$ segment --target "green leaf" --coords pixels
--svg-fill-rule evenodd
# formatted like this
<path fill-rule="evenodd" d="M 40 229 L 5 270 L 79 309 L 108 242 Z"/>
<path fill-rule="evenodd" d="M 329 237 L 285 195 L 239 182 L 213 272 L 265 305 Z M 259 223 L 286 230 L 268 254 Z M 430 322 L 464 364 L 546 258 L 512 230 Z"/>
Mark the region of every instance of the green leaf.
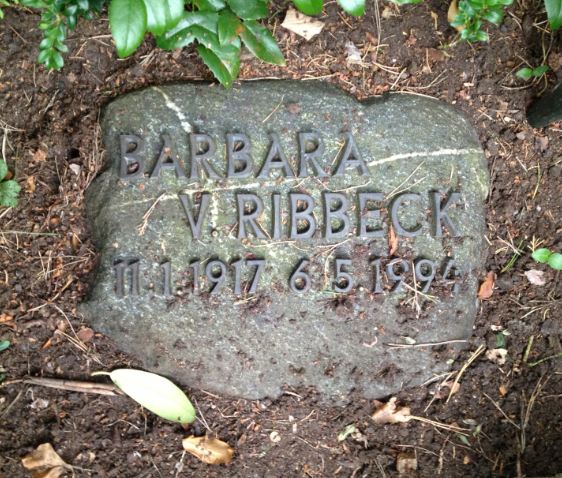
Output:
<path fill-rule="evenodd" d="M 533 75 L 533 71 L 531 68 L 525 67 L 526 68 L 522 68 L 516 72 L 516 76 L 521 79 L 525 80 L 529 80 Z"/>
<path fill-rule="evenodd" d="M 218 35 L 219 41 L 221 45 L 227 44 L 233 41 L 239 34 L 243 28 L 239 18 L 230 11 L 231 10 L 226 9 L 219 13 L 218 26 L 217 25 Z"/>
<path fill-rule="evenodd" d="M 109 20 L 111 32 L 116 46 L 119 57 L 123 58 L 132 54 L 142 42 L 147 26 L 147 12 L 143 0 L 111 0 L 109 7 Z"/>
<path fill-rule="evenodd" d="M 164 33 L 177 25 L 181 18 L 184 10 L 184 4 L 183 0 L 143 0 L 146 9 L 147 19 L 147 30 L 155 35 L 160 35 Z"/>
<path fill-rule="evenodd" d="M 342 8 L 345 12 L 354 16 L 360 16 L 364 15 L 365 11 L 365 0 L 337 0 L 337 2 Z"/>
<path fill-rule="evenodd" d="M 546 0 L 544 1 L 549 22 L 551 28 L 553 32 L 559 29 L 562 25 L 562 0 Z"/>
<path fill-rule="evenodd" d="M 550 70 L 550 69 L 548 65 L 541 65 L 533 69 L 533 76 L 538 77 L 542 76 L 544 74 Z"/>
<path fill-rule="evenodd" d="M 293 0 L 293 3 L 298 10 L 307 15 L 317 15 L 322 13 L 323 5 L 323 0 Z"/>
<path fill-rule="evenodd" d="M 483 18 L 492 23 L 496 24 L 500 24 L 503 18 L 503 10 L 493 9 L 494 10 L 490 10 L 483 15 Z"/>
<path fill-rule="evenodd" d="M 256 20 L 268 16 L 268 8 L 266 3 L 262 1 L 258 0 L 227 0 L 230 7 L 233 12 L 239 17 L 245 20 Z"/>
<path fill-rule="evenodd" d="M 229 88 L 232 86 L 233 78 L 227 67 L 223 64 L 221 60 L 211 49 L 207 48 L 203 45 L 198 45 L 197 50 L 204 62 L 221 84 L 227 88 Z"/>
<path fill-rule="evenodd" d="M 158 375 L 140 370 L 130 369 L 117 369 L 108 374 L 114 384 L 130 397 L 144 407 L 164 419 L 184 424 L 191 423 L 195 420 L 196 414 L 195 410 L 185 393 L 168 379 Z"/>
<path fill-rule="evenodd" d="M 556 270 L 562 270 L 562 254 L 557 252 L 553 253 L 552 253 L 548 259 L 548 265 L 552 268 Z"/>
<path fill-rule="evenodd" d="M 20 185 L 14 180 L 9 180 L 0 182 L 0 206 L 12 207 L 16 207 L 18 203 L 18 196 L 21 189 Z"/>
<path fill-rule="evenodd" d="M 185 12 L 179 23 L 172 29 L 166 32 L 164 35 L 157 37 L 157 46 L 166 50 L 171 50 L 177 48 L 181 48 L 190 44 L 196 39 L 191 27 L 197 25 L 213 33 L 217 31 L 218 14 L 214 12 Z"/>
<path fill-rule="evenodd" d="M 0 159 L 0 181 L 3 180 L 6 176 L 8 172 L 8 168 L 6 163 L 4 160 Z"/>
<path fill-rule="evenodd" d="M 245 45 L 255 56 L 269 63 L 284 66 L 285 62 L 283 55 L 277 44 L 276 40 L 268 29 L 254 21 L 244 21 L 244 29 L 240 35 Z"/>
<path fill-rule="evenodd" d="M 225 8 L 227 4 L 222 0 L 195 0 L 194 3 L 198 10 L 203 11 L 213 11 L 217 12 Z"/>
<path fill-rule="evenodd" d="M 8 348 L 9 348 L 10 344 L 11 344 L 9 340 L 4 340 L 0 341 L 0 353 Z"/>
<path fill-rule="evenodd" d="M 197 40 L 204 48 L 198 50 L 204 61 L 211 70 L 223 85 L 230 87 L 233 81 L 238 75 L 240 64 L 240 48 L 241 44 L 239 39 L 235 39 L 232 43 L 225 45 L 220 45 L 216 34 L 197 25 L 193 25 L 192 32 Z M 222 73 L 223 67 L 228 73 L 229 79 Z M 220 70 L 217 64 L 217 61 L 220 65 Z"/>
<path fill-rule="evenodd" d="M 532 256 L 532 257 L 536 262 L 541 263 L 546 263 L 549 259 L 549 258 L 552 254 L 552 252 L 547 248 L 540 248 L 533 251 Z"/>

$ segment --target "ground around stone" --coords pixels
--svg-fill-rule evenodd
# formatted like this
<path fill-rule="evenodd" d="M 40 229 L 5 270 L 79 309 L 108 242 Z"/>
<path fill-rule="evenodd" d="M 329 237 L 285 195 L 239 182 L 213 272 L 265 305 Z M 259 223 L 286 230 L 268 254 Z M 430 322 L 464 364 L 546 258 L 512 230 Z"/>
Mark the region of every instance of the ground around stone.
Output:
<path fill-rule="evenodd" d="M 0 362 L 7 375 L 0 389 L 0 476 L 26 477 L 20 458 L 42 443 L 50 442 L 80 476 L 156 477 L 167 476 L 241 477 L 398 476 L 397 465 L 405 454 L 417 458 L 417 476 L 469 477 L 498 476 L 504 477 L 551 476 L 561 471 L 562 405 L 560 323 L 561 296 L 560 273 L 532 261 L 528 251 L 533 239 L 555 249 L 561 250 L 561 123 L 536 131 L 525 123 L 524 112 L 531 99 L 548 87 L 543 79 L 529 84 L 516 79 L 514 73 L 527 62 L 535 66 L 546 60 L 553 71 L 547 75 L 551 86 L 562 79 L 561 33 L 552 39 L 543 32 L 545 18 L 539 3 L 521 2 L 511 9 L 503 26 L 490 28 L 490 45 L 450 44 L 455 34 L 446 24 L 446 5 L 433 1 L 399 10 L 380 2 L 380 29 L 373 5 L 361 20 L 342 16 L 334 3 L 328 5 L 324 33 L 307 43 L 280 28 L 286 6 L 276 2 L 271 21 L 289 64 L 283 69 L 245 60 L 240 78 L 324 79 L 363 99 L 392 89 L 437 97 L 464 112 L 478 132 L 486 154 L 491 175 L 488 220 L 489 251 L 486 270 L 497 274 L 493 296 L 482 302 L 471 343 L 453 365 L 455 371 L 463 370 L 458 390 L 447 400 L 454 375 L 396 394 L 399 404 L 411 407 L 412 414 L 445 424 L 471 429 L 467 436 L 418 420 L 402 424 L 377 425 L 369 418 L 377 404 L 355 396 L 346 407 L 325 407 L 312 389 L 287 389 L 280 399 L 255 401 L 234 400 L 186 387 L 202 418 L 187 432 L 202 436 L 207 428 L 235 448 L 235 458 L 229 466 L 206 466 L 180 450 L 185 431 L 146 412 L 126 398 L 106 397 L 47 389 L 17 382 L 27 375 L 87 380 L 91 371 L 139 365 L 98 332 L 92 334 L 76 309 L 87 293 L 89 276 L 97 258 L 84 213 L 84 192 L 103 162 L 99 125 L 100 110 L 112 97 L 141 87 L 210 76 L 192 49 L 171 53 L 152 51 L 146 43 L 132 59 L 116 60 L 105 20 L 80 24 L 69 40 L 70 53 L 63 71 L 48 73 L 35 64 L 38 17 L 26 11 L 8 10 L 0 28 L 0 116 L 5 155 L 23 189 L 19 207 L 0 211 L 0 314 L 0 339 L 9 339 L 13 345 L 0 355 Z M 363 53 L 363 64 L 347 65 L 345 44 L 351 40 Z M 531 284 L 524 272 L 535 269 L 544 272 L 544 285 Z M 505 364 L 497 363 L 487 351 L 500 348 L 508 350 Z M 338 434 L 351 424 L 361 432 L 339 441 Z M 380 380 L 392 380 L 392 370 Z"/>

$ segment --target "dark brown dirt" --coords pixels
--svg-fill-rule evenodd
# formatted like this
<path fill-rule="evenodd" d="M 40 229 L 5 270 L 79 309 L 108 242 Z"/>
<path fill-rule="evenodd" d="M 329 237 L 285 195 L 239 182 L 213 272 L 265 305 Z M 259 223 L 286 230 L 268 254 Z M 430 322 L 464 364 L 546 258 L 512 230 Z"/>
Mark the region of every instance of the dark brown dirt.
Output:
<path fill-rule="evenodd" d="M 491 43 L 479 45 L 451 44 L 455 33 L 446 25 L 446 4 L 434 0 L 415 7 L 396 8 L 381 2 L 381 28 L 379 32 L 372 3 L 364 19 L 347 18 L 330 1 L 322 34 L 308 43 L 280 28 L 286 6 L 277 2 L 271 21 L 289 64 L 285 69 L 245 60 L 240 78 L 323 78 L 362 98 L 395 89 L 438 97 L 466 113 L 478 130 L 488 159 L 493 182 L 488 208 L 490 248 L 487 269 L 498 274 L 493 296 L 483 303 L 471 343 L 452 368 L 458 371 L 481 344 L 491 350 L 506 340 L 507 362 L 500 366 L 481 354 L 460 378 L 460 390 L 446 402 L 447 388 L 436 394 L 439 381 L 398 394 L 399 404 L 410 406 L 414 415 L 474 430 L 466 437 L 416 420 L 405 424 L 377 425 L 369 418 L 376 404 L 353 396 L 347 407 L 322 408 L 312 390 L 289 390 L 280 400 L 247 401 L 218 397 L 199 390 L 188 390 L 212 432 L 233 446 L 236 452 L 232 465 L 208 466 L 181 452 L 182 429 L 145 412 L 129 399 L 66 392 L 18 383 L 26 375 L 89 380 L 90 371 L 136 365 L 100 333 L 90 337 L 75 309 L 87 290 L 87 279 L 96 258 L 84 216 L 83 193 L 103 161 L 97 122 L 101 106 L 118 94 L 152 84 L 211 77 L 191 48 L 172 53 L 153 51 L 149 40 L 131 59 L 116 60 L 105 19 L 80 24 L 69 40 L 70 52 L 62 72 L 48 72 L 35 64 L 38 16 L 27 11 L 8 9 L 0 27 L 0 117 L 7 161 L 23 188 L 18 208 L 0 211 L 0 337 L 13 343 L 0 357 L 7 376 L 0 390 L 0 477 L 28 477 L 20 458 L 42 443 L 50 442 L 79 476 L 122 477 L 203 476 L 208 477 L 397 477 L 397 458 L 402 452 L 417 457 L 419 477 L 549 476 L 562 471 L 562 399 L 562 358 L 534 362 L 560 353 L 561 288 L 560 273 L 533 262 L 528 251 L 533 238 L 561 251 L 562 124 L 535 131 L 526 124 L 524 112 L 531 99 L 547 87 L 545 80 L 525 84 L 513 76 L 525 60 L 535 66 L 543 61 L 543 47 L 552 70 L 548 75 L 550 85 L 562 80 L 561 33 L 554 38 L 544 32 L 545 19 L 539 3 L 523 0 L 511 8 L 502 27 L 490 27 Z M 365 65 L 346 65 L 345 42 L 352 41 L 363 52 Z M 531 285 L 523 273 L 530 268 L 544 271 L 545 286 Z M 363 436 L 339 441 L 337 434 L 353 423 Z M 507 268 L 515 245 L 524 251 L 512 268 Z M 190 431 L 203 435 L 206 429 L 199 423 Z M 76 343 L 75 331 L 86 343 Z"/>

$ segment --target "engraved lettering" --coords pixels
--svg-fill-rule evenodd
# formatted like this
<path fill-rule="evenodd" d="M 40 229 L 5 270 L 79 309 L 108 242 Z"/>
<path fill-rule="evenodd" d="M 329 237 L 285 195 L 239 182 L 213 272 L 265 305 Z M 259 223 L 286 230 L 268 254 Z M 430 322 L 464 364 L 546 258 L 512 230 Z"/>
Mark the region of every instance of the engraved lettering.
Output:
<path fill-rule="evenodd" d="M 383 193 L 365 192 L 359 192 L 359 235 L 361 238 L 380 237 L 384 236 L 384 231 L 382 227 L 378 227 L 369 224 L 369 220 L 379 220 L 381 215 L 380 208 L 375 207 L 373 203 L 376 201 L 382 201 L 384 197 Z"/>
<path fill-rule="evenodd" d="M 312 197 L 308 195 L 299 193 L 290 193 L 291 222 L 290 227 L 290 239 L 300 239 L 311 238 L 314 234 L 316 230 L 316 221 L 313 215 L 313 211 L 314 203 Z"/>
<path fill-rule="evenodd" d="M 174 170 L 176 174 L 176 177 L 181 178 L 185 177 L 185 174 L 179 159 L 173 139 L 167 134 L 162 134 L 163 144 L 160 154 L 150 176 L 152 178 L 159 178 L 162 170 Z"/>
<path fill-rule="evenodd" d="M 140 277 L 139 276 L 140 268 L 138 259 L 132 259 L 126 260 L 119 259 L 114 262 L 113 266 L 115 273 L 116 279 L 115 292 L 118 297 L 133 296 L 139 296 Z M 126 284 L 128 281 L 128 288 Z"/>
<path fill-rule="evenodd" d="M 363 176 L 369 175 L 369 170 L 367 165 L 357 147 L 354 139 L 352 133 L 347 133 L 345 143 L 339 160 L 339 164 L 334 175 L 337 176 L 343 176 L 348 168 L 354 168 Z"/>
<path fill-rule="evenodd" d="M 189 136 L 190 152 L 191 166 L 190 177 L 193 179 L 200 179 L 200 174 L 203 170 L 210 179 L 219 179 L 222 177 L 217 172 L 209 161 L 209 159 L 216 153 L 216 146 L 214 141 L 208 134 L 200 134 L 190 133 Z"/>
<path fill-rule="evenodd" d="M 419 194 L 415 193 L 401 193 L 392 202 L 390 214 L 392 225 L 397 235 L 408 237 L 414 237 L 420 234 L 423 227 L 419 224 L 410 229 L 405 229 L 400 223 L 398 216 L 398 210 L 406 201 L 419 202 L 421 198 Z"/>
<path fill-rule="evenodd" d="M 441 201 L 441 196 L 440 192 L 434 191 L 430 193 L 431 206 L 433 217 L 433 228 L 432 232 L 435 237 L 443 237 L 442 223 L 446 226 L 451 236 L 456 237 L 461 236 L 457 228 L 451 220 L 447 212 L 448 207 L 453 203 L 458 201 L 462 198 L 459 192 L 451 192 L 443 203 Z"/>
<path fill-rule="evenodd" d="M 320 165 L 317 160 L 321 158 L 325 150 L 325 146 L 318 132 L 298 132 L 299 156 L 299 177 L 309 177 L 309 165 L 312 166 L 315 176 L 320 177 L 327 177 L 329 176 Z"/>
<path fill-rule="evenodd" d="M 330 239 L 334 239 L 346 237 L 350 228 L 350 220 L 347 211 L 349 208 L 349 201 L 345 195 L 341 193 L 324 193 L 324 209 L 325 231 L 325 238 Z M 334 219 L 338 225 L 334 228 Z M 336 207 L 332 208 L 335 201 Z"/>
<path fill-rule="evenodd" d="M 271 142 L 267 156 L 258 175 L 258 178 L 263 179 L 269 178 L 270 172 L 273 169 L 280 169 L 285 177 L 294 177 L 294 174 L 281 147 L 278 135 L 274 133 L 269 134 Z"/>
<path fill-rule="evenodd" d="M 238 239 L 246 238 L 248 228 L 258 239 L 266 239 L 266 234 L 257 222 L 257 220 L 262 213 L 264 208 L 262 200 L 256 194 L 237 194 L 238 226 Z"/>
<path fill-rule="evenodd" d="M 145 168 L 144 159 L 141 154 L 144 150 L 144 141 L 139 137 L 135 135 L 120 135 L 120 151 L 121 157 L 119 177 L 124 180 L 130 180 L 144 177 Z"/>
<path fill-rule="evenodd" d="M 210 193 L 201 193 L 201 197 L 198 210 L 197 216 L 195 219 L 193 212 L 193 206 L 191 200 L 187 194 L 181 194 L 180 192 L 179 196 L 183 209 L 188 220 L 189 227 L 191 231 L 193 239 L 199 240 L 201 236 L 201 232 L 204 220 L 208 210 L 210 201 Z"/>
<path fill-rule="evenodd" d="M 246 178 L 251 176 L 253 172 L 253 160 L 250 154 L 250 140 L 246 135 L 238 133 L 226 133 L 226 140 L 227 172 L 227 178 Z"/>

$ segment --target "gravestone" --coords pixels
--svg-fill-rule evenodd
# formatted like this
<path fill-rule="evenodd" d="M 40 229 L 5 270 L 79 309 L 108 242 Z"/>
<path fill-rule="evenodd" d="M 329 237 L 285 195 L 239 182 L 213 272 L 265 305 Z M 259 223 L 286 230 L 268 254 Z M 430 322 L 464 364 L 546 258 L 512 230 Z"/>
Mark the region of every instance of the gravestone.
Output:
<path fill-rule="evenodd" d="M 373 399 L 422 382 L 447 369 L 471 333 L 477 309 L 477 279 L 485 258 L 485 225 L 483 203 L 487 194 L 488 174 L 481 148 L 469 123 L 449 106 L 430 98 L 397 94 L 361 103 L 337 89 L 321 83 L 276 81 L 244 83 L 229 90 L 205 84 L 184 84 L 150 88 L 115 99 L 104 111 L 103 133 L 107 154 L 106 167 L 87 192 L 87 207 L 100 256 L 88 301 L 81 307 L 90 323 L 115 340 L 120 348 L 142 359 L 147 369 L 170 376 L 184 384 L 224 394 L 253 399 L 279 396 L 286 387 L 314 387 L 328 401 L 344 401 L 352 390 Z"/>

